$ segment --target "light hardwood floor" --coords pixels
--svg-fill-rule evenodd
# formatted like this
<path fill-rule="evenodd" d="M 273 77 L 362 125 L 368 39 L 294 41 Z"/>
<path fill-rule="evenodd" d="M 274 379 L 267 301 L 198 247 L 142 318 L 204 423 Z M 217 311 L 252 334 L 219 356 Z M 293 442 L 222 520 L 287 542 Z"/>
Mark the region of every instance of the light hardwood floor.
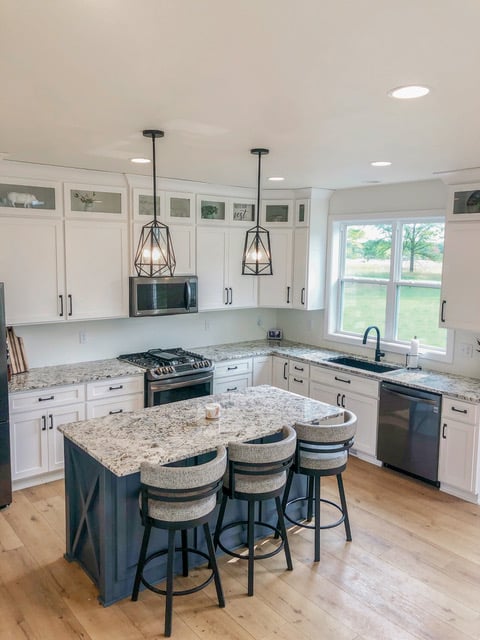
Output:
<path fill-rule="evenodd" d="M 226 609 L 218 609 L 213 585 L 196 594 L 174 599 L 173 637 L 182 640 L 372 640 L 455 640 L 480 639 L 480 507 L 457 499 L 421 483 L 352 458 L 344 475 L 354 541 L 345 543 L 343 527 L 323 532 L 321 562 L 313 563 L 312 532 L 296 528 L 289 530 L 295 570 L 287 573 L 283 553 L 255 565 L 255 597 L 246 597 L 246 562 L 221 557 L 220 566 L 227 603 Z M 0 513 L 0 640 L 23 639 L 68 640 L 72 638 L 128 640 L 163 637 L 164 598 L 144 591 L 136 604 L 126 599 L 105 609 L 97 603 L 97 591 L 80 568 L 64 561 L 64 516 L 63 485 L 61 481 L 15 492 L 13 505 Z M 325 480 L 325 496 L 336 496 L 334 483 Z"/>

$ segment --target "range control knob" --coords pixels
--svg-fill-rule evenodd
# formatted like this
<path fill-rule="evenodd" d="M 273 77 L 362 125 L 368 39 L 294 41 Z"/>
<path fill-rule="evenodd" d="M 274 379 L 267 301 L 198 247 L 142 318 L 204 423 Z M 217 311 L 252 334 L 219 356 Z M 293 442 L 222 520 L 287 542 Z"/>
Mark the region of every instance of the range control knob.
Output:
<path fill-rule="evenodd" d="M 200 363 L 194 362 L 192 365 L 193 368 L 195 369 L 199 368 L 200 365 L 198 364 Z"/>

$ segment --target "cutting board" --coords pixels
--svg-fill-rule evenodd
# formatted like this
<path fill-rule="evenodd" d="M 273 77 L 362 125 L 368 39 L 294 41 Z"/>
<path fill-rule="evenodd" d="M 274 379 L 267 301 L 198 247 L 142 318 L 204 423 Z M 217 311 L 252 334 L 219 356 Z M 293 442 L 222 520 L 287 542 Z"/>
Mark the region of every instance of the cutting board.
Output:
<path fill-rule="evenodd" d="M 28 367 L 23 340 L 21 337 L 16 336 L 14 329 L 11 327 L 7 327 L 6 334 L 7 346 L 10 359 L 11 370 L 13 375 L 28 371 Z"/>

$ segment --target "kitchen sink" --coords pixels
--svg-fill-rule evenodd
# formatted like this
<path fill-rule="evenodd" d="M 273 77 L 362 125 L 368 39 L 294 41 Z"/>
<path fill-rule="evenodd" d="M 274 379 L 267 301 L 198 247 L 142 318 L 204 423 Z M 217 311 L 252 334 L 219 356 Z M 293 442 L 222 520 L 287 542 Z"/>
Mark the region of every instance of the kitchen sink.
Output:
<path fill-rule="evenodd" d="M 346 356 L 335 356 L 337 357 L 328 358 L 327 361 L 330 362 L 355 368 L 372 372 L 383 373 L 397 370 L 403 367 L 394 365 L 378 362 L 364 360 Z"/>

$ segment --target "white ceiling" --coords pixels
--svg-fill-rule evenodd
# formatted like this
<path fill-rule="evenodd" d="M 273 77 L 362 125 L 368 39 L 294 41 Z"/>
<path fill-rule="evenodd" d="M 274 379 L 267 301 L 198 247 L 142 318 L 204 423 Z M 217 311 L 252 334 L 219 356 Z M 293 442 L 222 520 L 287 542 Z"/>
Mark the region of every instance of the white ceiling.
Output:
<path fill-rule="evenodd" d="M 256 185 L 256 160 L 249 152 L 250 147 L 267 146 L 271 153 L 263 161 L 263 178 L 278 174 L 286 178 L 282 188 L 308 187 L 345 188 L 378 180 L 384 183 L 431 179 L 435 172 L 480 166 L 479 124 L 480 112 L 480 0 L 1 0 L 0 79 L 0 151 L 10 160 L 151 175 L 151 165 L 139 167 L 128 162 L 132 156 L 151 156 L 151 142 L 141 135 L 142 128 L 164 128 L 166 137 L 157 144 L 157 172 L 159 176 L 242 186 Z M 394 100 L 386 95 L 389 89 L 406 84 L 427 84 L 432 90 L 426 98 L 410 101 Z M 370 160 L 391 160 L 391 168 L 372 168 Z"/>

